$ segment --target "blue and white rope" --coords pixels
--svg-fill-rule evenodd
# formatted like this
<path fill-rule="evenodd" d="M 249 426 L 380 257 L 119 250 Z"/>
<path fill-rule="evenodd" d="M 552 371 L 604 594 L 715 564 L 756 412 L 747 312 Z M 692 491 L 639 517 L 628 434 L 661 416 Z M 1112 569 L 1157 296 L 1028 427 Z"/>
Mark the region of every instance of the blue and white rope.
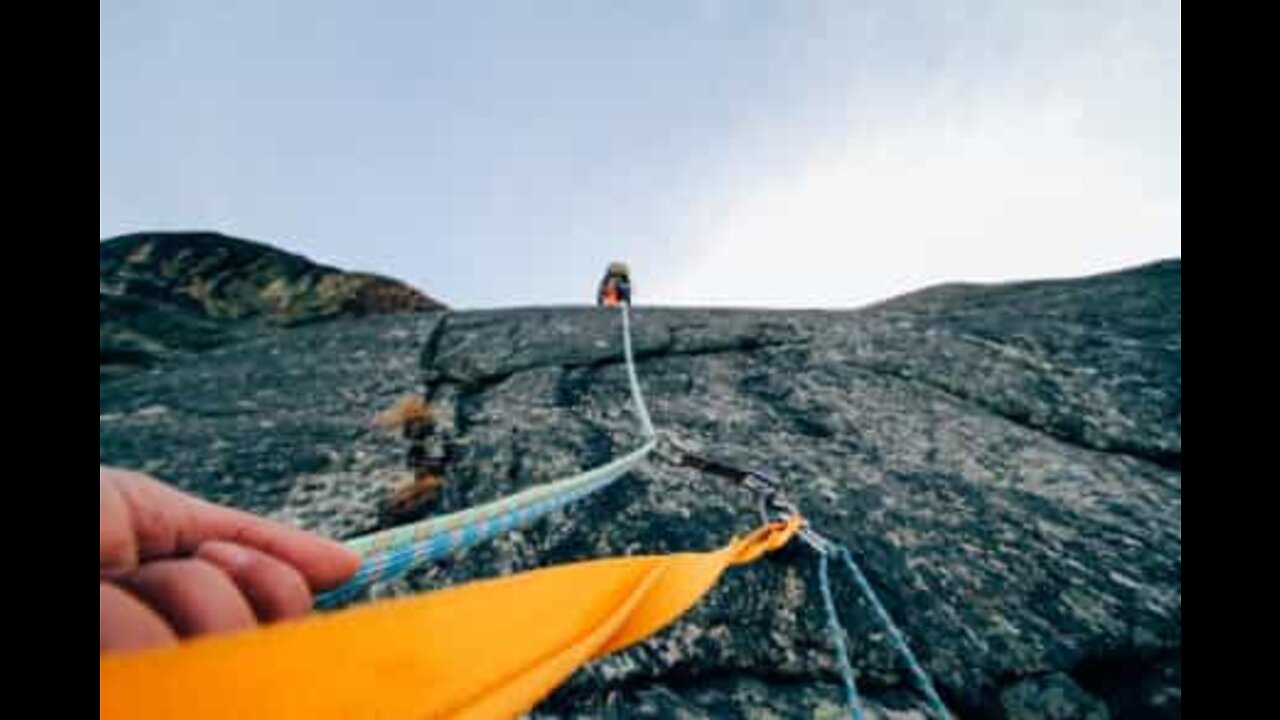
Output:
<path fill-rule="evenodd" d="M 631 343 L 628 306 L 621 305 L 624 353 L 631 393 L 646 441 L 641 447 L 604 465 L 568 478 L 539 485 L 483 505 L 356 538 L 346 544 L 363 556 L 362 565 L 354 576 L 341 586 L 317 596 L 316 607 L 331 608 L 353 600 L 375 583 L 396 578 L 413 568 L 451 555 L 513 529 L 526 526 L 545 516 L 610 485 L 643 462 L 656 446 L 655 435 L 635 370 Z"/>
<path fill-rule="evenodd" d="M 848 548 L 806 527 L 800 535 L 820 556 L 819 569 L 820 587 L 828 619 L 827 627 L 835 649 L 848 703 L 854 720 L 862 720 L 862 711 L 853 671 L 844 639 L 844 631 L 838 619 L 829 581 L 828 568 L 829 557 L 835 555 L 843 561 L 859 590 L 869 601 L 877 620 L 888 632 L 892 644 L 904 661 L 915 684 L 925 699 L 934 717 L 940 720 L 950 720 L 952 716 L 937 692 L 929 676 L 910 648 L 905 637 L 881 602 L 854 559 Z"/>

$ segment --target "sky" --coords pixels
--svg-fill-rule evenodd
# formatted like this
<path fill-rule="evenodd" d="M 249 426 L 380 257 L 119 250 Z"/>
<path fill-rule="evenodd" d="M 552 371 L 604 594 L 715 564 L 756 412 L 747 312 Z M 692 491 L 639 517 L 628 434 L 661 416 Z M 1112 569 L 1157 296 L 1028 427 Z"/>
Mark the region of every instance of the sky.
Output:
<path fill-rule="evenodd" d="M 1181 255 L 1181 11 L 1179 2 L 886 0 L 882 2 L 795 0 L 404 2 L 100 1 L 100 239 L 146 230 L 208 230 L 266 242 L 328 264 L 401 278 L 458 309 L 589 302 L 609 260 L 630 262 L 636 304 L 852 308 L 932 284 L 1078 276 Z"/>

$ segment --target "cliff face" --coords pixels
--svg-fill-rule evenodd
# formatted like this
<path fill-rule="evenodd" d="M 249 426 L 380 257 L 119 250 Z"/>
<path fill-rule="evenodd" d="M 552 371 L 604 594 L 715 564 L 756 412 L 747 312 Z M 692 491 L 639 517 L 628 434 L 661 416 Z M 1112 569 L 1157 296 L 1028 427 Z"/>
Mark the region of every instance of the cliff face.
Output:
<path fill-rule="evenodd" d="M 100 363 L 104 377 L 132 367 L 151 365 L 175 353 L 196 352 L 239 339 L 265 326 L 288 326 L 328 319 L 443 309 L 443 305 L 399 281 L 364 273 L 347 273 L 259 243 L 208 233 L 145 233 L 119 237 L 100 243 Z"/>
<path fill-rule="evenodd" d="M 816 528 L 848 545 L 951 705 L 963 717 L 1181 717 L 1181 369 L 1180 260 L 1082 280 L 935 288 L 856 312 L 793 312 L 634 308 L 633 327 L 641 377 L 655 424 L 711 456 L 778 474 Z M 130 376 L 100 386 L 101 461 L 144 469 L 211 498 L 271 514 L 341 538 L 378 527 L 380 505 L 403 478 L 403 442 L 369 429 L 368 418 L 406 391 L 428 392 L 442 418 L 451 448 L 446 490 L 434 511 L 447 512 L 591 466 L 637 445 L 614 312 L 584 308 L 549 308 L 338 320 L 213 349 L 160 373 Z M 838 716 L 840 691 L 818 596 L 814 555 L 798 544 L 761 563 L 735 570 L 683 620 L 642 645 L 590 666 L 543 704 L 537 716 L 746 717 Z M 611 488 L 548 520 L 421 571 L 379 592 L 405 592 L 600 555 L 710 548 L 757 524 L 752 498 L 712 477 L 656 460 Z M 914 718 L 923 705 L 853 584 L 837 574 L 834 585 L 860 683 L 876 712 Z"/>

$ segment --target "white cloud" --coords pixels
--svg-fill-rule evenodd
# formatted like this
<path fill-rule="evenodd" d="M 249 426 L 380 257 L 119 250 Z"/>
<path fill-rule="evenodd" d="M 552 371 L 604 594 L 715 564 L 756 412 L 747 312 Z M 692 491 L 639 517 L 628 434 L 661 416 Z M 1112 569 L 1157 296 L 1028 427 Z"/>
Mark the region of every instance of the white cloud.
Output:
<path fill-rule="evenodd" d="M 915 100 L 904 102 L 903 87 L 886 96 L 851 96 L 851 101 L 876 109 L 852 122 L 844 137 L 812 152 L 792 170 L 738 185 L 729 200 L 716 200 L 710 192 L 692 206 L 684 233 L 688 262 L 654 279 L 653 300 L 668 304 L 841 307 L 860 305 L 935 283 L 1059 277 L 1102 271 L 1181 254 L 1180 159 L 1180 70 L 1159 67 L 1169 48 L 1150 53 L 1131 33 L 1101 33 L 1111 45 L 1090 36 L 1074 54 L 1009 59 L 1007 72 L 983 75 L 988 68 L 955 68 L 931 78 Z"/>

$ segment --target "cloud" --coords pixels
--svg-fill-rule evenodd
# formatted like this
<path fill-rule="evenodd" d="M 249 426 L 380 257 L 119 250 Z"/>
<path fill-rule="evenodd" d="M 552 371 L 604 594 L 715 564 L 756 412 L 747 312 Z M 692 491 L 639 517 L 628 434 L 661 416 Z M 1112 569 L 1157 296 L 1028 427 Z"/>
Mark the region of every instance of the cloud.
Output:
<path fill-rule="evenodd" d="M 1035 42 L 1023 42 L 1017 57 L 991 58 L 980 68 L 953 62 L 913 87 L 895 86 L 884 92 L 850 91 L 847 103 L 870 108 L 786 171 L 773 166 L 751 180 L 749 165 L 739 165 L 733 191 L 723 198 L 709 191 L 691 205 L 682 235 L 687 261 L 654 280 L 654 300 L 670 304 L 849 307 L 945 281 L 987 281 L 1086 274 L 1181 254 L 1180 159 L 1180 69 L 1160 66 L 1170 38 L 1135 38 L 1132 18 L 1124 18 L 1069 49 L 1038 56 Z M 781 136 L 790 131 L 780 124 L 773 129 Z"/>

